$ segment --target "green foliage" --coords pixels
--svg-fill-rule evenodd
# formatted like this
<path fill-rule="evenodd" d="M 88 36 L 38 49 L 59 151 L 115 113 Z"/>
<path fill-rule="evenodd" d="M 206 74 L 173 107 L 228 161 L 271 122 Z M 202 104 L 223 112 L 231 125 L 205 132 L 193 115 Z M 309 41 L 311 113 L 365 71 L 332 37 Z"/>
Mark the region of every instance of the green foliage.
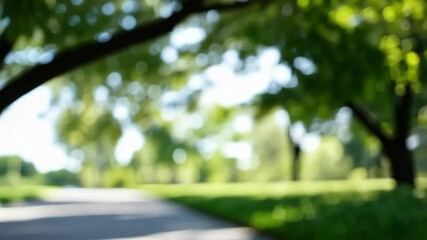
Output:
<path fill-rule="evenodd" d="M 114 156 L 114 148 L 122 133 L 121 126 L 109 110 L 101 106 L 94 104 L 86 99 L 91 97 L 86 95 L 83 101 L 88 101 L 86 107 L 69 108 L 63 112 L 58 122 L 58 138 L 66 147 L 70 153 L 75 150 L 81 150 L 84 154 L 84 159 L 79 159 L 88 162 L 94 162 L 91 166 L 95 172 L 90 173 L 88 177 L 83 177 L 83 179 L 88 179 L 95 178 L 95 183 L 91 180 L 81 182 L 85 186 L 89 186 L 85 183 L 95 187 L 102 179 L 96 179 L 102 177 L 104 169 L 110 167 L 117 165 Z M 81 175 L 85 176 L 86 172 Z"/>
<path fill-rule="evenodd" d="M 80 182 L 82 187 L 100 187 L 101 185 L 100 181 L 102 177 L 100 171 L 98 170 L 93 162 L 87 162 L 85 163 L 84 163 L 78 175 L 79 181 Z"/>
<path fill-rule="evenodd" d="M 399 188 L 391 191 L 391 185 L 383 181 L 371 181 L 357 183 L 340 181 L 320 183 L 322 182 L 300 184 L 267 184 L 263 185 L 251 184 L 225 184 L 221 186 L 208 184 L 184 186 L 168 185 L 150 185 L 142 188 L 167 198 L 211 214 L 246 225 L 256 228 L 280 239 L 401 239 L 422 239 L 425 234 L 423 222 L 427 220 L 427 215 L 421 210 L 427 208 L 427 202 L 424 189 L 414 193 L 410 190 Z"/>
<path fill-rule="evenodd" d="M 221 53 L 233 48 L 238 51 L 242 61 L 246 62 L 264 47 L 276 47 L 281 53 L 281 63 L 291 68 L 294 84 L 283 84 L 275 91 L 263 95 L 258 102 L 260 112 L 265 112 L 277 106 L 285 106 L 293 121 L 302 120 L 309 124 L 316 116 L 326 120 L 334 115 L 337 109 L 349 102 L 358 102 L 374 112 L 381 121 L 389 124 L 392 120 L 392 103 L 393 95 L 402 93 L 402 86 L 408 82 L 417 93 L 421 93 L 422 86 L 420 77 L 425 71 L 420 59 L 424 58 L 422 51 L 423 41 L 420 37 L 425 29 L 425 4 L 418 1 L 357 1 L 344 2 L 336 1 L 272 1 L 261 8 L 248 8 L 235 13 L 222 15 L 218 23 L 214 25 L 202 49 L 209 52 L 212 43 L 219 42 L 223 43 Z M 262 13 L 262 19 L 252 12 Z M 392 89 L 395 82 L 398 86 Z"/>
<path fill-rule="evenodd" d="M 5 157 L 0 157 L 0 176 L 6 176 L 6 175 L 15 173 L 23 177 L 31 177 L 36 176 L 37 172 L 33 164 L 28 162 L 17 156 L 3 156 Z"/>
<path fill-rule="evenodd" d="M 1 18 L 8 18 L 10 22 L 10 26 L 8 31 L 6 31 L 8 40 L 12 41 L 16 39 L 21 36 L 29 37 L 31 39 L 32 35 L 37 27 L 43 26 L 45 24 L 46 16 L 50 16 L 52 14 L 49 10 L 47 5 L 45 1 L 38 1 L 24 0 L 18 3 L 16 1 L 12 1 L 2 0 L 0 3 L 2 6 Z M 39 40 L 36 42 L 40 42 L 40 38 Z"/>
<path fill-rule="evenodd" d="M 26 186 L 20 185 L 22 186 L 14 186 L 12 187 L 8 186 L 4 186 L 0 187 L 0 203 L 6 203 L 22 201 L 27 200 L 32 200 L 40 198 L 49 188 L 48 187 L 36 186 Z"/>
<path fill-rule="evenodd" d="M 125 188 L 134 187 L 137 185 L 136 178 L 134 171 L 130 168 L 124 167 L 114 167 L 116 168 L 111 168 L 107 170 L 104 177 L 105 177 L 105 181 L 104 186 L 108 188 Z"/>
<path fill-rule="evenodd" d="M 64 112 L 59 121 L 58 124 L 59 135 L 62 141 L 67 143 L 67 147 L 73 149 L 82 147 L 88 143 L 94 144 L 101 139 L 112 146 L 117 141 L 121 134 L 121 129 L 119 125 L 113 117 L 111 112 L 99 106 L 93 105 L 83 109 L 70 109 Z"/>
<path fill-rule="evenodd" d="M 285 87 L 281 89 L 278 95 L 265 95 L 262 101 L 262 106 L 267 109 L 275 105 L 284 105 L 293 119 L 304 120 L 309 123 L 313 117 L 329 118 L 340 107 L 349 101 L 362 101 L 367 104 L 374 103 L 380 105 L 384 111 L 385 102 L 387 91 L 387 72 L 381 52 L 370 41 L 372 26 L 354 27 L 349 31 L 338 25 L 330 16 L 335 10 L 342 9 L 349 6 L 338 4 L 312 4 L 306 8 L 302 8 L 287 3 L 269 7 L 271 13 L 263 28 L 276 29 L 276 33 L 262 42 L 272 42 L 274 46 L 278 46 L 282 54 L 283 60 L 292 68 L 293 74 L 298 79 L 298 87 L 290 89 Z M 308 71 L 299 66 L 304 58 L 312 63 L 315 69 Z M 291 9 L 289 14 L 285 14 L 280 11 L 284 8 Z M 376 91 L 381 91 L 381 98 L 373 99 L 379 95 L 372 94 Z M 277 24 L 283 22 L 286 27 L 278 28 Z"/>
<path fill-rule="evenodd" d="M 291 171 L 292 153 L 289 139 L 286 134 L 286 129 L 282 127 L 279 127 L 275 120 L 275 114 L 268 114 L 263 119 L 259 119 L 251 132 L 251 138 L 254 145 L 254 150 L 259 160 L 259 165 L 251 175 L 253 176 L 265 175 L 260 177 L 262 180 L 275 181 L 291 180 Z"/>
<path fill-rule="evenodd" d="M 55 171 L 49 172 L 43 175 L 44 180 L 44 184 L 50 185 L 53 186 L 79 186 L 80 184 L 76 173 L 71 172 L 67 170 L 57 170 L 59 171 Z"/>
<path fill-rule="evenodd" d="M 332 136 L 323 137 L 320 145 L 315 151 L 307 153 L 302 154 L 301 159 L 302 162 L 301 177 L 304 180 L 324 180 L 341 179 L 345 179 L 350 176 L 350 173 L 353 167 L 352 159 L 346 156 L 342 145 L 336 137 Z"/>

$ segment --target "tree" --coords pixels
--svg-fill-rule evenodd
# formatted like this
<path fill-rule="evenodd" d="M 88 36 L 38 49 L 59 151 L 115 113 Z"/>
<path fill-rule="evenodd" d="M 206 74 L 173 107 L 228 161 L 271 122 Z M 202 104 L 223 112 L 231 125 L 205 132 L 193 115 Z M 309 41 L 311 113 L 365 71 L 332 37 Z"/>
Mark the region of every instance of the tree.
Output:
<path fill-rule="evenodd" d="M 73 173 L 63 169 L 63 170 L 54 171 L 44 174 L 44 183 L 48 185 L 55 186 L 78 186 L 80 185 L 76 173 Z"/>
<path fill-rule="evenodd" d="M 16 183 L 20 181 L 21 177 L 28 178 L 34 177 L 38 174 L 33 164 L 28 162 L 17 156 L 3 156 L 5 157 L 0 157 L 0 176 L 2 176 L 6 178 L 6 180 L 12 183 Z"/>
<path fill-rule="evenodd" d="M 140 167 L 143 168 L 149 166 L 166 166 L 170 172 L 170 182 L 175 183 L 177 182 L 177 160 L 175 156 L 178 149 L 184 150 L 184 144 L 173 138 L 168 130 L 161 126 L 157 125 L 152 125 L 149 129 L 146 135 L 146 143 L 141 150 L 139 156 L 140 160 L 146 164 L 140 164 Z M 156 175 L 162 175 L 157 171 L 151 171 Z M 186 159 L 181 160 L 185 161 Z"/>
<path fill-rule="evenodd" d="M 104 181 L 104 174 L 107 169 L 114 167 L 117 165 L 116 159 L 114 157 L 114 148 L 121 134 L 121 129 L 119 123 L 115 120 L 110 112 L 104 108 L 96 105 L 89 105 L 85 108 L 71 108 L 63 112 L 57 126 L 59 140 L 64 144 L 67 150 L 71 153 L 74 151 L 79 150 L 84 154 L 84 161 L 93 163 L 94 168 L 92 174 L 95 177 L 95 186 L 102 186 Z"/>
<path fill-rule="evenodd" d="M 132 81 L 144 74 L 143 83 L 157 84 L 166 88 L 179 82 L 186 82 L 190 69 L 181 66 L 194 65 L 194 55 L 205 51 L 207 65 L 214 63 L 229 49 L 238 50 L 243 63 L 240 71 L 250 71 L 255 53 L 264 47 L 274 47 L 281 54 L 281 62 L 276 64 L 283 69 L 289 68 L 292 72 L 291 78 L 281 77 L 258 102 L 261 110 L 265 111 L 277 105 L 284 105 L 294 121 L 302 119 L 308 124 L 315 118 L 328 119 L 342 106 L 350 108 L 363 126 L 375 136 L 381 144 L 385 154 L 391 161 L 393 176 L 399 184 L 415 185 L 411 153 L 406 146 L 406 141 L 417 116 L 414 110 L 424 106 L 422 81 L 425 76 L 424 45 L 425 3 L 418 1 L 351 1 L 346 3 L 337 1 L 212 1 L 193 0 L 173 1 L 140 1 L 133 7 L 121 6 L 123 11 L 114 11 L 120 2 L 106 3 L 102 6 L 94 6 L 90 3 L 77 0 L 56 5 L 50 1 L 28 1 L 18 3 L 3 0 L 5 25 L 0 41 L 0 62 L 5 62 L 3 77 L 9 79 L 0 91 L 0 113 L 15 100 L 29 91 L 53 78 L 75 69 L 67 78 L 76 84 L 74 98 L 81 99 L 88 91 L 90 95 L 101 85 L 105 85 L 105 76 L 111 80 L 107 87 L 107 96 L 120 102 L 120 96 L 138 88 L 151 87 Z M 208 35 L 202 45 L 177 52 L 181 61 L 168 65 L 160 56 L 167 44 L 165 38 L 157 39 L 170 32 L 180 23 L 190 23 L 189 16 L 212 10 L 219 10 L 240 9 L 230 14 L 222 14 L 214 24 L 201 23 Z M 15 53 L 34 50 L 41 52 L 36 60 L 20 61 Z M 132 120 L 142 121 L 152 111 L 141 111 L 146 105 L 142 100 L 141 105 L 132 116 Z M 154 101 L 164 90 L 153 87 L 148 101 Z M 102 59 L 125 49 L 123 53 Z M 22 23 L 23 16 L 32 21 Z M 135 94 L 133 103 L 141 99 Z M 150 46 L 140 46 L 139 43 L 150 43 Z M 141 56 L 151 61 L 141 61 Z M 126 84 L 121 84 L 121 79 L 126 79 Z M 24 50 L 31 41 L 31 48 Z M 211 43 L 220 43 L 219 48 Z M 285 74 L 278 70 L 276 75 Z M 250 4 L 254 7 L 242 8 Z M 77 68 L 89 64 L 86 68 Z M 80 80 L 87 77 L 87 82 Z"/>
<path fill-rule="evenodd" d="M 315 118 L 328 119 L 340 108 L 345 106 L 351 109 L 354 115 L 365 128 L 378 139 L 382 146 L 384 153 L 391 162 L 393 178 L 400 184 L 414 185 L 414 169 L 411 153 L 407 147 L 406 142 L 416 118 L 415 104 L 423 106 L 420 95 L 425 75 L 424 47 L 425 43 L 424 34 L 426 7 L 423 1 L 353 1 L 349 2 L 329 1 L 303 1 L 275 2 L 266 7 L 262 13 L 264 18 L 260 19 L 244 10 L 239 12 L 239 23 L 230 24 L 230 18 L 224 17 L 216 28 L 224 34 L 211 35 L 209 41 L 219 41 L 230 39 L 223 48 L 238 48 L 244 61 L 262 46 L 275 48 L 281 53 L 282 64 L 292 69 L 292 77 L 287 81 L 280 82 L 273 92 L 265 94 L 260 100 L 260 109 L 266 110 L 278 105 L 285 106 L 292 119 L 302 119 L 308 123 Z"/>
<path fill-rule="evenodd" d="M 299 160 L 299 156 L 294 156 L 293 148 L 294 146 L 290 137 L 288 134 L 289 130 L 287 123 L 279 122 L 277 121 L 285 119 L 277 118 L 276 112 L 263 116 L 263 119 L 258 119 L 257 124 L 254 126 L 252 140 L 253 138 L 255 152 L 260 160 L 260 167 L 256 170 L 261 172 L 264 168 L 271 181 L 295 180 L 299 180 L 299 168 L 295 162 Z M 270 141 L 274 138 L 274 142 Z"/>

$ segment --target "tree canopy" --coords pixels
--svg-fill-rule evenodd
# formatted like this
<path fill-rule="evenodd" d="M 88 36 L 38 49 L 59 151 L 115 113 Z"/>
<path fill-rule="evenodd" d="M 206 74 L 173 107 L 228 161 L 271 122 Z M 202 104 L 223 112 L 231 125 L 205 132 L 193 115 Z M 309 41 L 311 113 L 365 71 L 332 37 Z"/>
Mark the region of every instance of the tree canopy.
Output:
<path fill-rule="evenodd" d="M 53 0 L 37 1 L 25 0 L 20 2 L 2 1 L 0 51 L 1 68 L 0 112 L 21 96 L 52 79 L 59 79 L 49 84 L 56 94 L 54 101 L 62 110 L 58 123 L 60 140 L 68 145 L 69 150 L 82 149 L 94 158 L 100 150 L 110 156 L 125 127 L 137 125 L 141 129 L 159 136 L 147 141 L 159 145 L 166 145 L 173 148 L 158 152 L 169 156 L 178 148 L 197 149 L 197 138 L 208 138 L 212 131 L 233 116 L 233 110 L 223 110 L 216 119 L 215 110 L 203 110 L 202 104 L 204 93 L 215 81 L 211 76 L 227 73 L 215 70 L 215 66 L 221 66 L 232 75 L 240 76 L 242 89 L 250 84 L 243 78 L 257 76 L 264 85 L 258 96 L 240 104 L 241 109 L 249 106 L 261 115 L 268 115 L 270 110 L 282 107 L 288 112 L 292 123 L 302 121 L 313 131 L 322 133 L 322 124 L 315 123 L 332 119 L 340 108 L 348 107 L 364 128 L 374 136 L 391 162 L 392 175 L 400 183 L 414 185 L 414 168 L 411 152 L 406 143 L 407 139 L 416 133 L 411 130 L 425 125 L 424 79 L 426 74 L 425 55 L 426 7 L 424 2 L 413 0 L 375 1 L 329 1 L 317 0 L 277 1 L 180 0 L 150 1 L 122 0 L 102 2 Z M 176 144 L 175 138 L 184 140 L 172 131 L 178 127 L 160 127 L 152 122 L 163 123 L 169 111 L 185 114 L 197 113 L 208 130 L 191 129 L 186 132 L 187 145 Z M 219 124 L 205 124 L 208 118 Z M 98 150 L 92 152 L 91 140 Z"/>

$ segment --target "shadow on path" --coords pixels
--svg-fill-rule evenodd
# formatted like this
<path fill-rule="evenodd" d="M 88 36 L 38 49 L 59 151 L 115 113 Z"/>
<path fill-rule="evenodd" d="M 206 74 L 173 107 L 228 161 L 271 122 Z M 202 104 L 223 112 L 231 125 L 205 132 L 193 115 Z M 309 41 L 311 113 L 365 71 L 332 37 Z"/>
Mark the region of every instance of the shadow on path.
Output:
<path fill-rule="evenodd" d="M 65 189 L 53 192 L 44 201 L 17 205 L 11 205 L 0 209 L 0 239 L 15 240 L 76 240 L 114 239 L 177 240 L 264 240 L 270 239 L 260 235 L 248 228 L 236 226 L 190 210 L 174 204 L 148 196 L 138 191 L 130 190 L 71 189 Z"/>

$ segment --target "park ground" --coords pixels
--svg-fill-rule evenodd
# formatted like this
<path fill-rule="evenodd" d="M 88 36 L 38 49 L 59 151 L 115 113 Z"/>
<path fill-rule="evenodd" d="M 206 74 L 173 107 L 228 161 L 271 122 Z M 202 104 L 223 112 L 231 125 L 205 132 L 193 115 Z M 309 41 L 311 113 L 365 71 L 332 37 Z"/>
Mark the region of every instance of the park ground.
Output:
<path fill-rule="evenodd" d="M 386 179 L 381 180 L 344 181 L 261 183 L 185 184 L 145 185 L 137 189 L 129 190 L 106 189 L 102 190 L 84 189 L 50 189 L 44 192 L 44 202 L 34 201 L 23 205 L 7 204 L 0 211 L 0 233 L 8 239 L 51 239 L 42 234 L 64 234 L 72 239 L 76 239 L 74 234 L 82 234 L 78 239 L 134 239 L 143 235 L 142 239 L 302 239 L 423 239 L 426 233 L 423 223 L 427 222 L 427 201 L 424 184 L 420 179 L 418 189 L 395 188 L 393 181 Z M 150 197 L 151 193 L 177 203 Z M 201 212 L 224 219 L 224 222 L 208 217 Z M 190 210 L 175 203 L 183 204 L 197 210 Z M 96 238 L 91 237 L 94 231 L 101 236 Z M 13 238 L 25 234 L 28 238 Z M 203 219 L 210 219 L 206 225 Z M 211 236 L 229 236 L 219 238 Z M 106 228 L 107 224 L 114 226 Z"/>

